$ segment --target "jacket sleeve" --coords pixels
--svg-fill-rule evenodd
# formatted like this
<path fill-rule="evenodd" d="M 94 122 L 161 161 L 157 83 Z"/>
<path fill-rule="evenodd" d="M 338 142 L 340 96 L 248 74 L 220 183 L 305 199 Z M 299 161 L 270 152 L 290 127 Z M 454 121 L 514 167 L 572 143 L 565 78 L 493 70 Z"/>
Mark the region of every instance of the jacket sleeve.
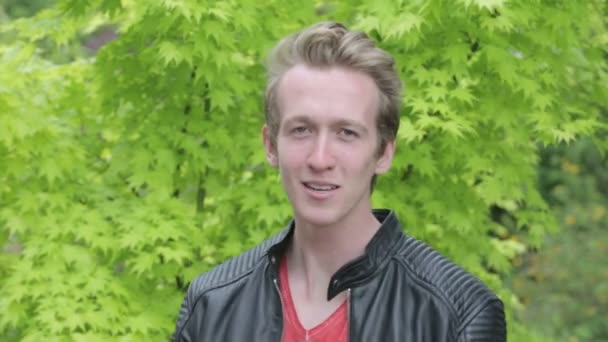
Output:
<path fill-rule="evenodd" d="M 191 309 L 190 308 L 189 298 L 190 296 L 190 287 L 185 295 L 185 296 L 181 306 L 176 324 L 176 327 L 171 339 L 172 342 L 184 342 L 189 340 L 182 338 L 182 331 L 187 320 Z"/>
<path fill-rule="evenodd" d="M 465 327 L 460 334 L 459 342 L 506 342 L 507 338 L 506 325 L 503 304 L 499 299 L 490 301 Z"/>
<path fill-rule="evenodd" d="M 187 291 L 181 306 L 174 333 L 171 337 L 171 342 L 185 342 L 200 341 L 201 336 L 199 336 L 201 327 L 194 322 L 202 322 L 203 310 L 200 299 L 198 294 L 201 292 L 201 283 L 204 283 L 203 277 L 199 277 L 191 283 Z"/>

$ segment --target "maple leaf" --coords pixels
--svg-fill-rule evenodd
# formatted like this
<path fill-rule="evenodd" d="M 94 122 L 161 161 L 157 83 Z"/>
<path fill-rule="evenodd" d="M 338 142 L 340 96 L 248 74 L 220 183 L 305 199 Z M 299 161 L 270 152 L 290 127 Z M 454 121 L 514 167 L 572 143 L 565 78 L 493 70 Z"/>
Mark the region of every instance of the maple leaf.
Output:
<path fill-rule="evenodd" d="M 458 87 L 449 93 L 450 97 L 451 97 L 460 101 L 468 105 L 472 105 L 476 98 L 471 92 L 468 88 L 462 87 Z"/>
<path fill-rule="evenodd" d="M 185 285 L 198 275 L 280 229 L 292 213 L 276 171 L 267 167 L 257 136 L 264 119 L 260 94 L 265 84 L 261 61 L 280 37 L 320 18 L 311 2 L 216 2 L 205 7 L 197 0 L 124 1 L 108 0 L 94 2 L 68 0 L 49 10 L 0 25 L 5 38 L 0 45 L 0 242 L 15 241 L 23 248 L 0 263 L 0 316 L 0 331 L 18 331 L 23 340 L 143 340 L 168 339 Z M 428 240 L 464 267 L 490 283 L 504 299 L 513 295 L 488 269 L 488 264 L 505 274 L 510 272 L 509 258 L 522 248 L 514 243 L 493 243 L 490 232 L 499 230 L 486 219 L 492 204 L 513 209 L 518 228 L 529 232 L 519 243 L 525 248 L 539 245 L 547 232 L 557 226 L 543 197 L 536 191 L 538 154 L 537 141 L 552 146 L 586 136 L 606 147 L 599 132 L 606 127 L 593 104 L 606 103 L 605 61 L 601 43 L 606 40 L 600 15 L 586 1 L 510 2 L 505 0 L 399 1 L 384 0 L 330 7 L 320 16 L 352 22 L 391 54 L 404 85 L 404 107 L 398 139 L 404 143 L 395 156 L 394 170 L 381 177 L 374 195 L 401 215 L 411 235 Z M 76 37 L 87 36 L 110 21 L 118 30 L 117 38 L 90 56 L 82 54 Z M 535 209 L 526 211 L 507 203 L 523 203 Z M 178 289 L 175 278 L 184 280 Z M 60 50 L 53 42 L 65 44 Z"/>
<path fill-rule="evenodd" d="M 410 120 L 405 119 L 400 124 L 400 128 L 398 132 L 398 137 L 404 140 L 409 143 L 413 141 L 418 141 L 423 138 L 426 133 L 425 131 L 417 129 Z"/>
<path fill-rule="evenodd" d="M 480 8 L 484 8 L 492 10 L 495 9 L 501 8 L 505 4 L 506 0 L 458 0 L 459 3 L 463 3 L 467 6 L 469 6 L 473 4 L 479 7 Z"/>

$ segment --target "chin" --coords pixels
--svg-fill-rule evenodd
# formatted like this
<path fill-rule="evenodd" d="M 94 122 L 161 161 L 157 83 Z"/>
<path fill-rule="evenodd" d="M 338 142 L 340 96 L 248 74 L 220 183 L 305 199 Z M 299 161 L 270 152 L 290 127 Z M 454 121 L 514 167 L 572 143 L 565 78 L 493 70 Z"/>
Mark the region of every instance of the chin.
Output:
<path fill-rule="evenodd" d="M 338 208 L 316 208 L 308 206 L 302 208 L 297 208 L 295 211 L 296 218 L 300 221 L 307 224 L 320 227 L 325 226 L 329 226 L 334 224 L 340 221 L 343 216 Z"/>

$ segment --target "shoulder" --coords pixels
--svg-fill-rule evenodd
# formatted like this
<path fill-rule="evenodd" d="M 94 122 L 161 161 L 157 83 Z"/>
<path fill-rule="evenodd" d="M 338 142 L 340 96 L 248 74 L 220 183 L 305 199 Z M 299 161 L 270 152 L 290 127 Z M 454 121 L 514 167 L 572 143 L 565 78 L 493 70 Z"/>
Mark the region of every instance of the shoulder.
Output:
<path fill-rule="evenodd" d="M 198 304 L 204 296 L 210 294 L 212 290 L 224 288 L 248 276 L 262 263 L 271 247 L 272 247 L 284 239 L 288 232 L 288 227 L 279 233 L 271 237 L 250 249 L 236 256 L 231 258 L 208 271 L 197 276 L 189 286 L 179 312 L 176 329 L 172 339 L 176 340 L 193 314 L 200 311 L 200 307 L 196 309 Z"/>
<path fill-rule="evenodd" d="M 264 259 L 270 248 L 280 242 L 285 236 L 287 232 L 286 229 L 267 239 L 250 249 L 238 255 L 231 258 L 217 266 L 195 278 L 190 285 L 188 289 L 188 294 L 193 300 L 209 290 L 226 286 L 250 274 Z"/>
<path fill-rule="evenodd" d="M 503 304 L 496 294 L 477 278 L 425 243 L 407 235 L 396 257 L 396 258 L 407 270 L 407 274 L 420 286 L 430 292 L 448 307 L 449 311 L 455 315 L 459 335 L 466 334 L 471 327 L 488 319 L 492 320 L 498 330 L 504 329 L 504 315 Z"/>

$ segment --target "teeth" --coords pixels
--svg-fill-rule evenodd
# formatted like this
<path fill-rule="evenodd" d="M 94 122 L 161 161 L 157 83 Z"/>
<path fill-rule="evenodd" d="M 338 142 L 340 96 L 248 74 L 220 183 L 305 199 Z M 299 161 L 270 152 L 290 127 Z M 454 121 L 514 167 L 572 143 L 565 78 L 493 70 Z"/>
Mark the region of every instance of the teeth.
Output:
<path fill-rule="evenodd" d="M 320 185 L 306 184 L 306 186 L 314 190 L 321 191 L 325 191 L 332 190 L 337 188 L 337 186 L 331 185 Z"/>

